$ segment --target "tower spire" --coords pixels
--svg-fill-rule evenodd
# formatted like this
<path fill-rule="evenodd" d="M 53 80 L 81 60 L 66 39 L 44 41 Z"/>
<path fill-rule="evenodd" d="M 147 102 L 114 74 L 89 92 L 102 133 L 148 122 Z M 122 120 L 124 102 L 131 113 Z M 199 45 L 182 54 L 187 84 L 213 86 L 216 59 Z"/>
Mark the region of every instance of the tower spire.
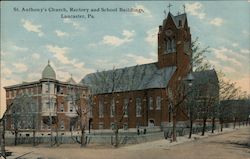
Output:
<path fill-rule="evenodd" d="M 169 13 L 170 11 L 170 10 L 173 5 L 170 3 L 169 4 L 167 7 L 169 8 Z"/>
<path fill-rule="evenodd" d="M 185 8 L 185 3 L 183 6 L 184 13 L 186 13 Z"/>

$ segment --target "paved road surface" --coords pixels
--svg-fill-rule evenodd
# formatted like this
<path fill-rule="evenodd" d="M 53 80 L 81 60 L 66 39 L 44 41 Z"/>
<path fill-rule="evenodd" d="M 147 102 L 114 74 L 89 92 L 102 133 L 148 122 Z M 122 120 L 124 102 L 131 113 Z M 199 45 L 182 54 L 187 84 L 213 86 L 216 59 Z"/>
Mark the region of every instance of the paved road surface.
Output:
<path fill-rule="evenodd" d="M 24 155 L 20 158 L 35 159 L 39 158 L 46 159 L 56 159 L 54 158 L 63 159 L 129 159 L 250 159 L 250 127 L 240 128 L 240 129 L 199 139 L 175 145 L 168 143 L 170 142 L 165 140 L 153 141 L 155 142 L 141 144 L 123 147 L 117 149 L 104 147 L 98 147 L 92 146 L 83 149 L 79 148 L 79 145 L 63 145 L 58 148 L 48 148 L 41 146 L 35 148 L 31 147 L 24 147 L 19 146 L 15 147 L 7 147 L 7 150 L 14 152 L 15 156 L 9 157 L 12 158 Z"/>

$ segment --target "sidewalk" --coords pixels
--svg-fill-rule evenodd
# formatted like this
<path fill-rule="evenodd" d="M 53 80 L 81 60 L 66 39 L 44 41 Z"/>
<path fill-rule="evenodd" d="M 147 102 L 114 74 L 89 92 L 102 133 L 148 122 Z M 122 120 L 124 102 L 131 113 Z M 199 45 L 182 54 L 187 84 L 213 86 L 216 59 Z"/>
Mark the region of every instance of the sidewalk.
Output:
<path fill-rule="evenodd" d="M 224 128 L 222 132 L 218 132 L 217 129 L 213 135 L 211 132 L 206 132 L 204 136 L 200 136 L 200 134 L 192 134 L 192 139 L 188 139 L 188 136 L 177 137 L 177 142 L 170 143 L 170 139 L 166 140 L 164 139 L 140 144 L 132 145 L 121 146 L 120 148 L 115 148 L 107 146 L 89 145 L 85 148 L 81 148 L 76 144 L 67 144 L 56 147 L 51 148 L 47 145 L 41 145 L 34 147 L 29 146 L 31 145 L 21 146 L 9 146 L 5 149 L 14 153 L 12 155 L 6 158 L 10 159 L 20 158 L 31 159 L 80 159 L 84 158 L 89 159 L 130 159 L 128 158 L 137 159 L 165 159 L 166 155 L 173 159 L 179 159 L 184 157 L 186 159 L 201 159 L 196 153 L 202 153 L 199 155 L 206 155 L 209 153 L 217 153 L 217 155 L 227 155 L 229 150 L 231 152 L 237 151 L 233 148 L 227 149 L 221 146 L 228 146 L 224 144 L 214 143 L 218 145 L 214 145 L 213 141 L 217 142 L 222 137 L 223 141 L 233 139 L 238 141 L 241 134 L 242 136 L 242 132 L 249 135 L 247 130 L 250 130 L 249 126 L 244 128 L 236 129 L 228 128 Z M 207 147 L 209 150 L 202 152 L 203 147 Z M 202 159 L 210 159 L 210 158 L 203 157 Z M 212 140 L 212 142 L 209 142 L 206 140 Z M 217 147 L 222 147 L 221 149 L 217 149 Z M 185 154 L 191 154 L 186 157 Z M 231 153 L 230 155 L 233 156 L 230 159 L 234 157 Z M 235 134 L 236 138 L 234 139 Z M 247 136 L 243 136 L 244 138 Z M 237 153 L 234 155 L 238 155 Z M 222 157 L 218 158 L 222 159 Z"/>
<path fill-rule="evenodd" d="M 197 140 L 211 136 L 219 135 L 227 133 L 233 131 L 237 130 L 237 128 L 233 129 L 234 128 L 224 128 L 222 132 L 215 130 L 214 133 L 211 133 L 211 131 L 207 132 L 206 131 L 204 136 L 201 136 L 201 133 L 197 134 L 192 134 L 192 135 L 191 139 L 188 139 L 188 135 L 180 136 L 177 137 L 177 142 L 172 142 L 171 143 L 170 138 L 166 140 L 165 139 L 161 140 L 154 141 L 150 142 L 142 143 L 134 145 L 130 145 L 122 147 L 123 149 L 134 150 L 139 150 L 145 149 L 143 150 L 152 149 L 158 149 L 160 148 L 167 149 L 172 146 L 185 143 L 188 142 L 197 141 Z"/>

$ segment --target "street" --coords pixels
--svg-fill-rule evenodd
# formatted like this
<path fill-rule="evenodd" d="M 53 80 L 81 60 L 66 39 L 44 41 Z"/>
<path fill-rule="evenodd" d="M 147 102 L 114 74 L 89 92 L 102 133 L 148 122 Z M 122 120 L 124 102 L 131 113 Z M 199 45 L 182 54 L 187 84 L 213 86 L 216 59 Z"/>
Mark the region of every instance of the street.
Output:
<path fill-rule="evenodd" d="M 13 156 L 8 157 L 8 159 L 17 157 L 34 159 L 38 158 L 43 159 L 52 159 L 56 158 L 65 159 L 76 159 L 80 158 L 89 159 L 164 159 L 224 159 L 250 159 L 250 127 L 242 127 L 236 130 L 226 131 L 224 133 L 220 133 L 216 130 L 217 134 L 200 138 L 200 135 L 193 135 L 193 139 L 189 142 L 186 136 L 179 139 L 177 143 L 172 143 L 168 140 L 161 140 L 145 143 L 134 145 L 129 145 L 121 147 L 116 149 L 110 146 L 103 147 L 105 146 L 90 145 L 85 148 L 80 148 L 79 145 L 61 145 L 58 147 L 49 148 L 48 145 L 40 145 L 36 147 L 24 146 L 8 146 L 6 149 L 9 151 L 13 152 Z M 207 134 L 211 134 L 209 131 Z"/>

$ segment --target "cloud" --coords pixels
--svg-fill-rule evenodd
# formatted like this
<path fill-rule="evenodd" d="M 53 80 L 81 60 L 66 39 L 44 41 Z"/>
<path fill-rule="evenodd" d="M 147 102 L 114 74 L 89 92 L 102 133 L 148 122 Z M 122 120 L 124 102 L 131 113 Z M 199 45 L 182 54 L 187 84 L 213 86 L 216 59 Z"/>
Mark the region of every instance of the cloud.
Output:
<path fill-rule="evenodd" d="M 93 71 L 92 69 L 85 68 L 84 63 L 79 61 L 79 60 L 72 58 L 74 59 L 70 59 L 67 55 L 67 54 L 70 50 L 70 48 L 65 47 L 61 47 L 54 45 L 56 46 L 52 45 L 47 45 L 46 48 L 47 48 L 49 52 L 51 52 L 54 56 L 61 64 L 65 65 L 69 65 L 73 66 L 72 70 L 78 70 L 78 72 L 77 73 L 81 75 L 84 74 L 89 73 Z M 67 68 L 68 70 L 68 67 Z"/>
<path fill-rule="evenodd" d="M 239 79 L 235 81 L 237 86 L 241 88 L 241 90 L 246 91 L 250 96 L 250 75 L 245 75 L 247 76 L 244 76 Z"/>
<path fill-rule="evenodd" d="M 143 56 L 139 56 L 134 54 L 127 54 L 126 56 L 134 61 L 135 61 L 136 64 L 140 64 L 151 63 L 155 61 L 153 58 L 147 58 Z"/>
<path fill-rule="evenodd" d="M 77 22 L 73 21 L 70 19 L 64 19 L 63 22 L 67 24 L 71 24 L 76 30 L 79 30 L 84 31 L 85 30 L 84 27 L 83 27 Z"/>
<path fill-rule="evenodd" d="M 244 54 L 250 54 L 250 50 L 248 49 L 241 49 L 240 52 Z"/>
<path fill-rule="evenodd" d="M 64 70 L 63 71 L 59 70 L 57 70 L 56 75 L 57 73 L 57 78 L 61 80 L 62 81 L 66 81 L 71 77 L 71 73 Z"/>
<path fill-rule="evenodd" d="M 46 46 L 49 52 L 53 53 L 54 57 L 63 64 L 73 64 L 73 61 L 70 61 L 66 55 L 66 54 L 70 49 L 66 47 L 62 47 L 50 45 L 48 45 Z"/>
<path fill-rule="evenodd" d="M 158 27 L 153 28 L 151 29 L 146 32 L 147 36 L 146 35 L 145 41 L 149 43 L 151 45 L 157 45 L 157 41 L 158 43 L 157 39 L 158 31 Z"/>
<path fill-rule="evenodd" d="M 21 22 L 23 23 L 23 27 L 29 32 L 33 32 L 38 33 L 39 38 L 40 37 L 44 35 L 44 34 L 41 30 L 40 28 L 43 26 L 39 25 L 36 25 L 32 23 L 32 22 L 28 20 L 22 19 Z"/>
<path fill-rule="evenodd" d="M 238 47 L 240 45 L 237 43 L 232 43 L 233 48 L 234 47 Z"/>
<path fill-rule="evenodd" d="M 129 42 L 132 41 L 135 34 L 136 33 L 132 30 L 133 31 L 123 30 L 123 34 L 122 32 L 123 37 L 121 38 L 115 36 L 107 35 L 104 36 L 102 42 L 104 44 L 114 46 L 119 46 L 121 45 Z"/>
<path fill-rule="evenodd" d="M 56 35 L 59 37 L 62 37 L 70 35 L 69 34 L 65 32 L 59 31 L 61 30 L 55 30 Z"/>
<path fill-rule="evenodd" d="M 6 99 L 5 101 L 6 97 L 6 93 L 4 88 L 2 87 L 13 85 L 18 83 L 17 81 L 12 79 L 8 80 L 4 78 L 1 78 L 0 85 L 1 85 L 1 89 L 0 91 L 1 91 L 0 95 L 1 93 L 0 101 L 0 105 L 1 103 L 0 108 L 0 119 L 1 117 L 5 111 L 6 109 Z"/>
<path fill-rule="evenodd" d="M 190 13 L 190 14 L 199 18 L 200 19 L 204 19 L 206 15 L 203 11 L 203 5 L 199 2 L 196 2 L 192 3 L 187 3 L 185 4 L 186 8 L 186 12 Z"/>
<path fill-rule="evenodd" d="M 250 32 L 246 30 L 243 30 L 242 33 L 244 36 L 250 36 Z"/>
<path fill-rule="evenodd" d="M 221 26 L 224 22 L 224 20 L 220 18 L 217 17 L 209 21 L 209 23 L 215 26 Z"/>
<path fill-rule="evenodd" d="M 135 12 L 133 12 L 133 15 L 136 16 L 142 15 L 143 12 L 144 14 L 144 16 L 150 17 L 151 19 L 152 15 L 149 9 L 148 9 L 144 6 L 140 4 L 136 4 L 133 8 L 138 10 L 142 10 L 142 12 L 141 13 Z"/>
<path fill-rule="evenodd" d="M 2 70 L 1 75 L 3 77 L 7 77 L 11 75 L 12 75 L 12 71 L 8 68 L 3 68 L 2 66 Z"/>
<path fill-rule="evenodd" d="M 40 55 L 37 53 L 33 53 L 31 56 L 32 58 L 37 60 L 40 59 Z"/>
<path fill-rule="evenodd" d="M 25 48 L 14 45 L 12 45 L 11 48 L 15 51 L 23 52 L 28 51 L 28 48 Z"/>
<path fill-rule="evenodd" d="M 230 57 L 226 55 L 229 54 L 236 55 L 236 53 L 235 53 L 231 50 L 223 47 L 218 49 L 214 48 L 211 49 L 213 53 L 214 53 L 216 58 L 226 62 L 229 62 L 235 65 L 242 66 L 241 62 L 239 62 L 239 61 L 234 58 L 236 57 Z"/>
<path fill-rule="evenodd" d="M 32 72 L 31 74 L 30 72 L 27 76 L 27 80 L 25 81 L 36 81 L 41 78 L 42 74 L 43 73 L 37 72 Z"/>
<path fill-rule="evenodd" d="M 7 52 L 6 52 L 2 50 L 1 50 L 0 54 L 2 55 L 0 56 L 6 56 L 7 54 Z"/>
<path fill-rule="evenodd" d="M 14 66 L 16 71 L 19 72 L 24 72 L 28 70 L 28 68 L 25 64 L 21 63 L 14 63 L 13 66 Z"/>
<path fill-rule="evenodd" d="M 221 70 L 225 73 L 233 73 L 237 72 L 235 68 L 223 65 L 220 61 L 218 61 L 212 60 L 214 61 L 210 61 L 208 62 L 216 68 L 216 70 Z"/>

